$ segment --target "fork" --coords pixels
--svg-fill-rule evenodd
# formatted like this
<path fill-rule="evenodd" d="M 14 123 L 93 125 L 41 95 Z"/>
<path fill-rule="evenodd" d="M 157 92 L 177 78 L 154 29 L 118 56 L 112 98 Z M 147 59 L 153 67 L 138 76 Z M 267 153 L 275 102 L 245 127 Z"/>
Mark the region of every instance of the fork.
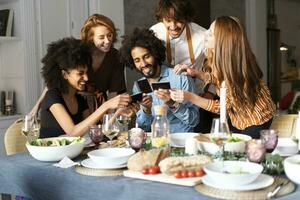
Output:
<path fill-rule="evenodd" d="M 291 180 L 286 180 L 281 183 L 276 187 L 275 188 L 274 190 L 267 193 L 267 199 L 271 199 L 276 196 L 276 195 L 280 190 L 283 186 L 287 185 L 290 181 Z"/>

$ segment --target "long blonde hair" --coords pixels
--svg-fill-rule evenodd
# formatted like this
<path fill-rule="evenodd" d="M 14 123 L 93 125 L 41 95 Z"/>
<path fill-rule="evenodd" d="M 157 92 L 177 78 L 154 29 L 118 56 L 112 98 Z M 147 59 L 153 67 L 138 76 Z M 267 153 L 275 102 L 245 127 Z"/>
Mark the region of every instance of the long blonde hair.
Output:
<path fill-rule="evenodd" d="M 254 107 L 258 96 L 258 93 L 261 87 L 260 80 L 262 78 L 263 74 L 257 63 L 254 55 L 252 52 L 243 27 L 239 20 L 235 17 L 224 16 L 216 18 L 214 32 L 215 40 L 215 47 L 211 65 L 216 72 L 217 79 L 219 83 L 225 81 L 230 95 L 233 97 L 233 103 L 235 108 L 241 108 L 248 105 L 249 106 Z"/>
<path fill-rule="evenodd" d="M 117 38 L 117 31 L 113 22 L 112 21 L 112 20 L 105 16 L 100 14 L 93 14 L 86 20 L 82 28 L 81 27 L 81 31 L 80 35 L 82 40 L 89 42 L 93 44 L 94 31 L 92 31 L 93 28 L 99 26 L 104 26 L 108 28 L 113 34 L 113 43 L 116 42 Z"/>

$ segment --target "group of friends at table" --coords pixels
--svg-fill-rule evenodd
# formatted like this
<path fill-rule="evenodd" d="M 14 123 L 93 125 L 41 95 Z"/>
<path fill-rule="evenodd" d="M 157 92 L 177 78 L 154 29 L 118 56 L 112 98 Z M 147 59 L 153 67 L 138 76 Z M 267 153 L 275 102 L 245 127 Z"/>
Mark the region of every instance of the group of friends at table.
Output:
<path fill-rule="evenodd" d="M 220 110 L 219 92 L 221 83 L 225 81 L 227 119 L 231 132 L 246 134 L 254 138 L 259 138 L 259 131 L 270 127 L 276 108 L 266 84 L 263 80 L 263 74 L 250 47 L 243 26 L 238 18 L 230 16 L 222 16 L 215 19 L 207 30 L 192 22 L 193 12 L 191 4 L 188 0 L 159 0 L 155 13 L 158 22 L 149 29 L 136 28 L 131 34 L 123 37 L 121 49 L 117 50 L 113 47 L 117 39 L 117 32 L 113 22 L 107 17 L 100 14 L 94 14 L 87 19 L 81 30 L 81 39 L 64 38 L 49 44 L 46 54 L 42 60 L 42 74 L 46 87 L 30 114 L 34 115 L 40 110 L 41 123 L 40 138 L 53 137 L 65 134 L 73 136 L 82 136 L 88 131 L 89 126 L 99 123 L 105 113 L 113 111 L 117 115 L 136 116 L 136 121 L 140 127 L 146 131 L 151 131 L 151 124 L 154 117 L 153 106 L 164 103 L 167 107 L 167 117 L 170 123 L 170 132 L 207 132 L 200 129 L 202 123 L 210 123 L 213 113 L 218 114 Z M 150 84 L 156 82 L 170 82 L 171 89 L 159 89 L 147 94 L 143 94 L 142 100 L 132 104 L 131 96 L 126 91 L 124 72 L 125 66 L 136 70 L 141 73 L 143 79 L 147 79 Z M 141 92 L 135 84 L 132 89 L 133 93 Z"/>

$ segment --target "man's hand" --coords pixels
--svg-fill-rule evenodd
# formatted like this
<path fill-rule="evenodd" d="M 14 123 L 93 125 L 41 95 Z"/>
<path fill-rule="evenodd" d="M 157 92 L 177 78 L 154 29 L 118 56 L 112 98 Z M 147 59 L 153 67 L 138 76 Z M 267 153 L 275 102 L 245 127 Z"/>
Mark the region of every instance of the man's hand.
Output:
<path fill-rule="evenodd" d="M 139 102 L 143 107 L 144 112 L 149 113 L 151 113 L 152 103 L 152 97 L 146 94 L 143 94 L 143 98 L 141 102 Z"/>

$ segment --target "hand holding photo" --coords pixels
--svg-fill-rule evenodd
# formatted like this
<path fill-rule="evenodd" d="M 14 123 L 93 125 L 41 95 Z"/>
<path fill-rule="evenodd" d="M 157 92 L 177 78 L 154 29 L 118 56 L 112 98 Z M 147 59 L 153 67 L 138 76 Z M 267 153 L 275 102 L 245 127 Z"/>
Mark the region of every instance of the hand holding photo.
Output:
<path fill-rule="evenodd" d="M 168 82 L 159 82 L 155 83 L 152 83 L 152 88 L 153 90 L 164 89 L 171 89 L 170 83 Z"/>

